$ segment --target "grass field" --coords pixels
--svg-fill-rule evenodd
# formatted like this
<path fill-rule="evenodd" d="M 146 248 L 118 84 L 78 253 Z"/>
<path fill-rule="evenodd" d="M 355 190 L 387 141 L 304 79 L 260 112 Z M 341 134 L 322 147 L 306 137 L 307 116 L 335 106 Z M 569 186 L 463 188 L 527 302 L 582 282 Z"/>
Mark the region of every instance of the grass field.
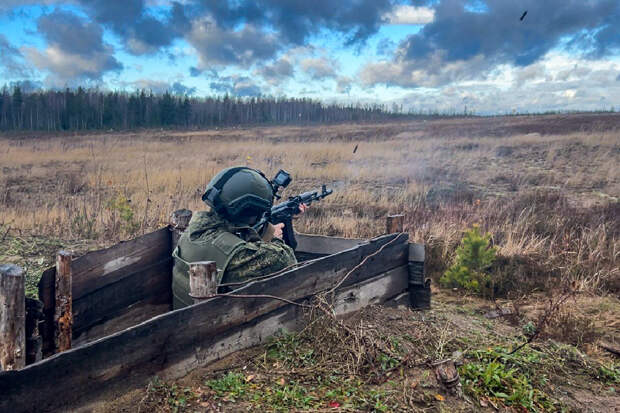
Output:
<path fill-rule="evenodd" d="M 169 213 L 177 208 L 203 209 L 200 199 L 204 186 L 220 168 L 248 164 L 270 175 L 282 167 L 294 176 L 285 196 L 327 184 L 335 194 L 313 207 L 296 222 L 298 231 L 347 237 L 373 237 L 382 233 L 387 213 L 405 213 L 410 239 L 427 243 L 427 270 L 436 282 L 451 263 L 464 231 L 477 224 L 497 249 L 497 260 L 489 271 L 494 278 L 492 297 L 520 308 L 518 319 L 486 321 L 481 314 L 495 305 L 460 293 L 441 291 L 430 319 L 423 322 L 405 310 L 393 316 L 407 321 L 401 328 L 426 328 L 430 336 L 441 334 L 441 327 L 455 331 L 455 337 L 440 346 L 464 352 L 470 369 L 461 371 L 466 399 L 439 394 L 427 376 L 428 387 L 409 388 L 417 376 L 431 370 L 415 367 L 403 369 L 402 354 L 392 348 L 380 357 L 393 357 L 399 375 L 379 384 L 369 381 L 361 370 L 352 379 L 348 404 L 336 401 L 344 409 L 383 410 L 410 408 L 473 410 L 496 405 L 530 410 L 580 409 L 579 399 L 599 397 L 592 406 L 619 406 L 617 364 L 595 345 L 599 340 L 620 341 L 620 114 L 566 115 L 420 120 L 399 123 L 240 128 L 208 131 L 140 131 L 86 135 L 7 136 L 0 139 L 0 262 L 16 262 L 28 268 L 29 292 L 33 292 L 40 269 L 49 264 L 56 249 L 66 247 L 78 252 L 113 243 L 167 224 Z M 182 383 L 155 383 L 139 397 L 152 407 L 168 412 L 188 405 L 202 411 L 217 406 L 233 410 L 230 400 L 236 397 L 249 409 L 316 409 L 344 396 L 324 395 L 336 388 L 314 382 L 304 382 L 299 376 L 278 376 L 299 385 L 281 394 L 285 385 L 272 386 L 274 379 L 255 365 L 253 373 L 244 371 L 243 381 L 237 383 L 245 396 L 229 396 L 239 375 L 218 383 L 222 376 L 198 371 L 198 382 L 190 381 L 187 397 L 178 391 Z M 482 370 L 477 358 L 498 360 L 508 370 L 516 364 L 521 375 L 514 376 L 541 397 L 513 405 L 480 386 Z M 555 315 L 527 363 L 521 359 L 507 362 L 501 348 L 511 346 L 528 322 L 536 322 L 545 313 L 545 303 L 569 289 L 575 293 Z M 551 369 L 556 357 L 584 357 L 588 361 L 565 371 Z M 256 393 L 282 387 L 276 398 L 252 398 L 246 379 L 252 373 L 256 379 Z M 307 337 L 284 337 L 280 348 L 310 351 Z M 537 358 L 551 380 L 535 384 L 529 370 Z M 567 390 L 565 380 L 572 372 L 585 378 L 577 381 L 580 390 Z M 282 404 L 282 398 L 299 401 L 304 394 L 312 393 L 306 404 Z M 561 343 L 580 355 L 564 355 L 551 343 Z M 440 344 L 419 337 L 432 354 Z M 393 380 L 398 390 L 384 387 Z"/>

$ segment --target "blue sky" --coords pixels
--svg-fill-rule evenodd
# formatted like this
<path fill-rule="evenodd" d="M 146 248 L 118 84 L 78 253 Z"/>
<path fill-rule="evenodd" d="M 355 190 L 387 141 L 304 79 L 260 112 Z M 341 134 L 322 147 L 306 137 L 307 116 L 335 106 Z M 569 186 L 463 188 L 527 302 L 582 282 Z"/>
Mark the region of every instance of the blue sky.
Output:
<path fill-rule="evenodd" d="M 129 90 L 145 88 L 158 92 L 165 90 L 196 95 L 281 96 L 306 97 L 328 101 L 395 104 L 418 110 L 461 111 L 466 107 L 478 113 L 504 113 L 516 111 L 620 109 L 620 3 L 616 0 L 559 0 L 510 2 L 503 0 L 435 0 L 431 1 L 367 0 L 334 1 L 322 0 L 179 0 L 50 0 L 32 1 L 4 0 L 0 5 L 0 84 L 24 83 L 33 87 L 54 88 L 82 86 Z"/>

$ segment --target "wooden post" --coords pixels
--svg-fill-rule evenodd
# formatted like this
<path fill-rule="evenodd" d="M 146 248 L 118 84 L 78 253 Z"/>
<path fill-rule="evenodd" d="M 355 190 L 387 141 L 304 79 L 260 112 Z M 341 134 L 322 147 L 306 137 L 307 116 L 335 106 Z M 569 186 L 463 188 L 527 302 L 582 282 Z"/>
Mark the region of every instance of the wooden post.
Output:
<path fill-rule="evenodd" d="M 206 297 L 211 295 L 217 293 L 217 272 L 216 263 L 213 261 L 204 261 L 200 262 L 190 263 L 189 276 L 190 292 L 190 296 L 194 298 L 194 303 L 202 301 L 206 298 L 199 298 L 202 297 Z"/>
<path fill-rule="evenodd" d="M 171 214 L 169 223 L 172 234 L 172 249 L 176 248 L 179 239 L 181 235 L 186 229 L 188 226 L 192 216 L 192 211 L 185 209 L 180 209 L 175 211 Z"/>
<path fill-rule="evenodd" d="M 404 224 L 404 214 L 397 214 L 395 215 L 388 215 L 386 218 L 386 234 L 400 233 L 403 232 Z"/>
<path fill-rule="evenodd" d="M 60 251 L 57 255 L 56 267 L 55 290 L 55 298 L 54 329 L 55 351 L 59 352 L 67 350 L 71 348 L 72 331 L 73 322 L 72 305 L 72 274 L 71 263 L 72 257 L 70 252 L 66 251 Z"/>
<path fill-rule="evenodd" d="M 17 370 L 24 367 L 26 358 L 25 337 L 25 277 L 21 268 L 12 264 L 0 265 L 0 370 Z"/>
<path fill-rule="evenodd" d="M 410 306 L 414 309 L 430 309 L 431 305 L 431 298 L 430 279 L 426 278 L 424 269 L 425 253 L 424 244 L 409 243 L 408 267 L 409 281 L 408 285 Z"/>
<path fill-rule="evenodd" d="M 42 358 L 42 338 L 39 329 L 39 323 L 44 319 L 43 310 L 43 303 L 38 300 L 30 298 L 26 298 L 26 364 L 31 364 L 41 360 Z"/>

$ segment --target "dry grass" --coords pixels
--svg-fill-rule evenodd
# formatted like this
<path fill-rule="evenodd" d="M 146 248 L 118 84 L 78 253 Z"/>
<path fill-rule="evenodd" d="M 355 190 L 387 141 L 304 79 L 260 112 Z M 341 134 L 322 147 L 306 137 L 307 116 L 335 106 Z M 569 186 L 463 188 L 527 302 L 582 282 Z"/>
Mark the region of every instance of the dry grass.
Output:
<path fill-rule="evenodd" d="M 272 174 L 282 167 L 291 172 L 295 180 L 285 194 L 291 194 L 327 183 L 336 192 L 295 224 L 300 231 L 352 237 L 371 237 L 383 232 L 383 218 L 387 213 L 406 212 L 411 238 L 425 241 L 432 252 L 430 271 L 438 275 L 450 257 L 464 230 L 476 222 L 492 234 L 503 260 L 499 270 L 510 270 L 511 288 L 525 279 L 528 288 L 543 288 L 548 280 L 569 279 L 584 288 L 620 288 L 617 259 L 620 252 L 619 206 L 620 188 L 620 133 L 608 127 L 566 135 L 510 134 L 516 130 L 535 130 L 536 121 L 543 130 L 549 118 L 505 119 L 508 135 L 498 137 L 498 119 L 443 120 L 385 124 L 296 127 L 269 127 L 188 132 L 158 131 L 54 137 L 14 137 L 0 140 L 0 224 L 12 234 L 34 234 L 66 239 L 92 239 L 106 244 L 165 225 L 169 213 L 178 208 L 203 209 L 200 196 L 205 185 L 215 173 L 226 166 L 246 164 Z M 458 137 L 459 121 L 464 135 L 472 137 Z"/>
<path fill-rule="evenodd" d="M 62 244 L 83 250 L 98 244 L 109 244 L 167 224 L 168 214 L 177 208 L 203 209 L 200 197 L 206 183 L 219 169 L 244 163 L 273 175 L 280 168 L 289 170 L 295 179 L 286 194 L 309 190 L 325 182 L 336 191 L 295 223 L 301 232 L 369 238 L 384 232 L 384 215 L 404 211 L 411 239 L 427 243 L 427 273 L 436 280 L 449 264 L 464 231 L 475 224 L 491 234 L 499 255 L 492 269 L 499 297 L 518 298 L 520 312 L 509 326 L 502 320 L 488 321 L 481 315 L 493 308 L 490 302 L 444 291 L 434 291 L 434 310 L 415 314 L 408 310 L 368 309 L 344 327 L 316 322 L 294 340 L 285 337 L 258 351 L 260 358 L 244 353 L 231 356 L 242 357 L 241 384 L 254 390 L 246 395 L 242 406 L 266 410 L 318 408 L 330 409 L 330 401 L 342 402 L 342 409 L 448 411 L 480 411 L 481 406 L 442 393 L 430 368 L 418 364 L 451 356 L 456 349 L 465 353 L 466 362 L 481 351 L 496 357 L 492 345 L 510 348 L 522 342 L 521 325 L 540 319 L 551 296 L 566 287 L 577 292 L 552 320 L 541 339 L 551 338 L 579 346 L 612 366 L 605 377 L 617 370 L 595 344 L 598 337 L 614 343 L 619 337 L 620 247 L 620 132 L 616 129 L 618 115 L 601 117 L 522 117 L 498 119 L 456 119 L 387 124 L 257 128 L 183 132 L 159 131 L 71 136 L 7 137 L 0 141 L 0 262 L 25 262 L 34 272 L 50 262 L 40 259 Z M 619 400 L 609 389 L 609 379 L 599 377 L 600 365 L 591 361 L 573 368 L 565 360 L 589 361 L 576 350 L 545 341 L 524 351 L 523 371 L 543 371 L 551 382 L 537 386 L 571 411 L 604 411 Z M 111 403 L 107 411 L 135 411 L 138 401 L 147 401 L 151 411 L 238 410 L 238 405 L 205 390 L 205 371 L 197 370 L 197 383 L 165 383 L 120 405 Z M 312 353 L 312 366 L 302 364 L 307 351 Z"/>

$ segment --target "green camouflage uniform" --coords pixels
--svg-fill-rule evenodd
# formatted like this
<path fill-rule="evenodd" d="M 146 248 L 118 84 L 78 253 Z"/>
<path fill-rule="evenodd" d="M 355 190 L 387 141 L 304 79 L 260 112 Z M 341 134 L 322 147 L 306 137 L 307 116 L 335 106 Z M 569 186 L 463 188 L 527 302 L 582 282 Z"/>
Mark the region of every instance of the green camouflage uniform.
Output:
<path fill-rule="evenodd" d="M 203 211 L 194 213 L 187 229 L 180 238 L 177 249 L 173 253 L 174 261 L 172 289 L 173 293 L 173 308 L 180 308 L 192 304 L 193 300 L 189 296 L 189 283 L 188 266 L 190 262 L 205 261 L 215 261 L 218 269 L 218 279 L 220 283 L 226 283 L 242 281 L 252 277 L 267 275 L 296 263 L 296 259 L 293 250 L 277 237 L 268 242 L 262 241 L 259 235 L 251 227 L 237 227 L 214 212 Z"/>

